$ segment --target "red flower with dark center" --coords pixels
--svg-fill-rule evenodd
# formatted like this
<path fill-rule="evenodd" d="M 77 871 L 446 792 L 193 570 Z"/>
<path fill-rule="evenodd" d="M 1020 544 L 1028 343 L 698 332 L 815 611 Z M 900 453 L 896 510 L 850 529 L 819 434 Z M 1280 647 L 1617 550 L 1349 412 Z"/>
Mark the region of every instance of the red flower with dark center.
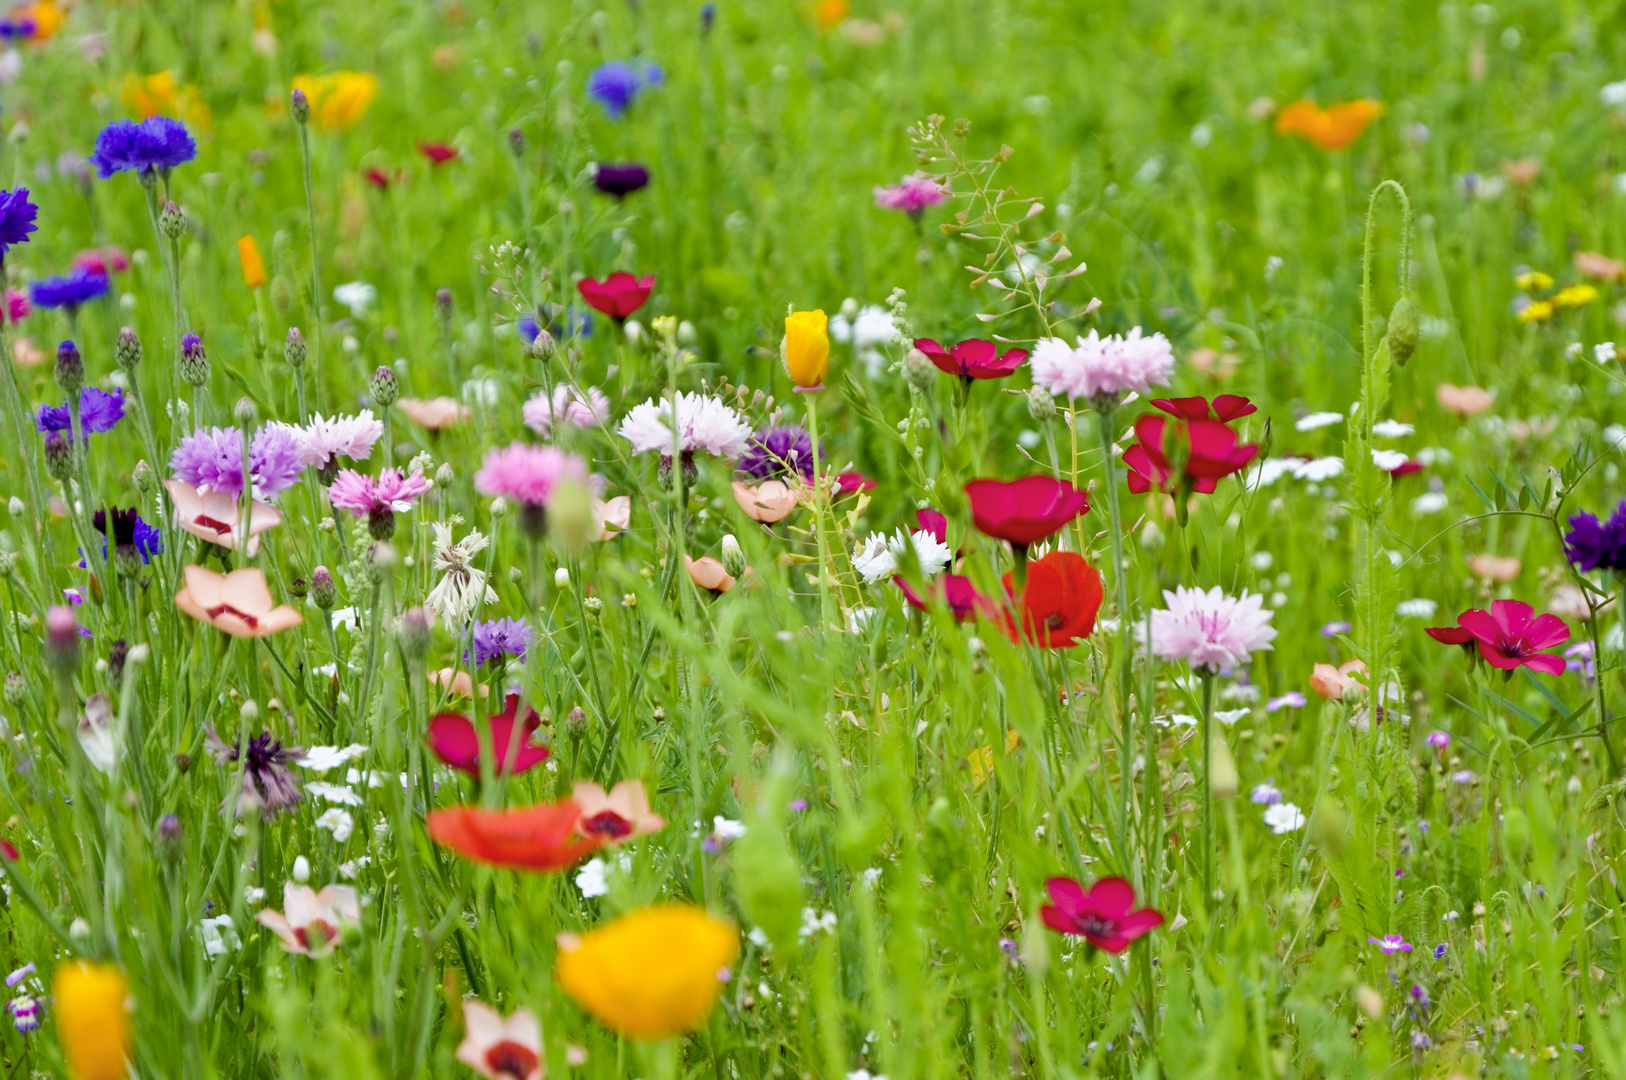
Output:
<path fill-rule="evenodd" d="M 1084 937 L 1089 944 L 1113 954 L 1121 953 L 1135 940 L 1164 923 L 1164 915 L 1152 908 L 1134 910 L 1135 898 L 1133 887 L 1122 878 L 1112 877 L 1098 880 L 1087 893 L 1078 882 L 1068 878 L 1057 877 L 1047 880 L 1046 887 L 1053 903 L 1042 907 L 1041 916 L 1046 926 L 1061 933 Z"/>
<path fill-rule="evenodd" d="M 520 1080 L 530 1076 L 540 1065 L 540 1057 L 529 1048 L 511 1040 L 505 1040 L 490 1047 L 485 1053 L 485 1060 L 493 1075 L 511 1077 Z"/>
<path fill-rule="evenodd" d="M 643 305 L 652 291 L 656 280 L 652 274 L 640 278 L 626 272 L 614 272 L 602 281 L 584 277 L 578 284 L 578 290 L 587 304 L 596 310 L 617 321 L 623 321 Z"/>
<path fill-rule="evenodd" d="M 612 810 L 606 810 L 580 820 L 579 831 L 586 837 L 601 837 L 608 841 L 620 840 L 631 835 L 633 831 L 633 824 L 624 817 Z"/>
<path fill-rule="evenodd" d="M 519 731 L 516 735 L 516 715 L 520 708 L 518 695 L 509 695 L 505 702 L 505 711 L 490 717 L 490 738 L 496 775 L 509 775 L 526 771 L 546 760 L 550 754 L 548 748 L 534 745 L 530 739 L 540 726 L 540 717 L 531 707 L 525 705 Z M 428 725 L 427 738 L 432 751 L 445 764 L 472 775 L 480 775 L 480 737 L 475 722 L 460 714 L 442 713 L 433 717 Z"/>
<path fill-rule="evenodd" d="M 1184 492 L 1213 493 L 1219 480 L 1245 469 L 1259 451 L 1257 444 L 1239 445 L 1237 436 L 1227 423 L 1258 411 L 1250 401 L 1237 395 L 1220 395 L 1212 403 L 1201 397 L 1154 400 L 1153 405 L 1176 419 L 1172 422 L 1160 416 L 1146 415 L 1137 420 L 1134 428 L 1139 442 L 1124 452 L 1129 490 L 1139 495 L 1156 489 L 1170 495 Z M 1176 499 L 1177 510 L 1183 506 L 1183 500 Z"/>
<path fill-rule="evenodd" d="M 499 811 L 462 806 L 431 811 L 425 819 L 431 839 L 468 859 L 489 865 L 542 872 L 565 870 L 602 845 L 600 839 L 580 837 L 581 807 L 569 799 L 554 803 Z"/>
<path fill-rule="evenodd" d="M 1565 660 L 1560 656 L 1540 651 L 1567 642 L 1570 637 L 1569 627 L 1558 616 L 1547 614 L 1536 617 L 1531 605 L 1515 600 L 1495 600 L 1489 612 L 1472 608 L 1459 615 L 1457 627 L 1427 628 L 1425 632 L 1437 642 L 1462 646 L 1474 645 L 1482 659 L 1493 668 L 1509 671 L 1521 666 L 1549 675 L 1560 675 L 1566 671 Z"/>
<path fill-rule="evenodd" d="M 1005 632 L 1013 642 L 1023 640 L 1044 648 L 1070 647 L 1091 636 L 1104 596 L 1101 574 L 1079 554 L 1066 551 L 1056 551 L 1028 564 L 1025 588 L 1017 590 L 1013 573 L 1007 572 L 1002 579 L 1017 611 L 1002 610 L 998 618 Z M 1022 630 L 1018 634 L 1018 618 Z"/>
<path fill-rule="evenodd" d="M 997 607 L 993 601 L 978 592 L 968 576 L 945 574 L 925 582 L 923 590 L 918 590 L 900 575 L 892 579 L 903 593 L 907 603 L 919 610 L 928 611 L 937 603 L 946 604 L 957 621 L 968 622 L 978 617 L 991 618 L 997 613 Z"/>
<path fill-rule="evenodd" d="M 995 342 L 979 339 L 971 339 L 946 348 L 933 339 L 915 339 L 914 346 L 931 360 L 934 365 L 944 372 L 967 379 L 989 379 L 1006 377 L 1018 369 L 1030 354 L 1024 349 L 1011 349 L 1000 355 Z"/>
<path fill-rule="evenodd" d="M 440 165 L 456 159 L 459 155 L 459 151 L 455 146 L 442 142 L 420 142 L 419 147 L 420 152 L 434 165 Z"/>
<path fill-rule="evenodd" d="M 1007 541 L 1021 549 L 1052 535 L 1089 509 L 1088 495 L 1068 482 L 1044 475 L 1035 475 L 1012 481 L 985 479 L 973 480 L 966 485 L 965 492 L 971 504 L 975 526 L 986 535 Z"/>

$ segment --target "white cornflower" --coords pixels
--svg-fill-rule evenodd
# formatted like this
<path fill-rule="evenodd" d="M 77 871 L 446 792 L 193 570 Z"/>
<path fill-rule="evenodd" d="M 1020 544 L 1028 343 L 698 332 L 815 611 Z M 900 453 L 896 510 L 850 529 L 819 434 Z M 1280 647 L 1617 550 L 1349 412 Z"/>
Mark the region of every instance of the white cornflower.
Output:
<path fill-rule="evenodd" d="M 1263 608 L 1263 599 L 1259 594 L 1244 593 L 1238 598 L 1227 597 L 1218 586 L 1206 591 L 1182 586 L 1162 594 L 1168 607 L 1151 613 L 1151 647 L 1156 656 L 1168 661 L 1186 660 L 1193 669 L 1233 667 L 1248 661 L 1253 652 L 1268 649 L 1278 631 L 1268 624 L 1274 613 Z"/>
<path fill-rule="evenodd" d="M 1103 338 L 1093 329 L 1087 337 L 1077 337 L 1077 347 L 1070 346 L 1060 338 L 1045 338 L 1036 343 L 1030 362 L 1033 383 L 1053 394 L 1065 394 L 1069 399 L 1122 396 L 1130 391 L 1149 395 L 1152 386 L 1168 385 L 1175 361 L 1169 341 L 1159 332 L 1143 337 L 1141 327 L 1136 327 L 1126 336 L 1113 335 Z"/>
<path fill-rule="evenodd" d="M 354 823 L 352 815 L 346 810 L 335 807 L 327 810 L 317 818 L 315 823 L 318 828 L 332 832 L 336 842 L 342 843 L 350 837 L 353 831 Z"/>
<path fill-rule="evenodd" d="M 1278 836 L 1303 828 L 1306 823 L 1306 818 L 1296 805 L 1290 802 L 1280 802 L 1267 807 L 1263 815 L 1265 824 Z"/>
<path fill-rule="evenodd" d="M 369 458 L 374 445 L 383 434 L 383 425 L 370 410 L 363 410 L 355 416 L 326 418 L 317 413 L 307 426 L 284 425 L 294 434 L 301 466 L 321 468 L 338 456 L 360 461 Z"/>
<path fill-rule="evenodd" d="M 871 533 L 855 552 L 853 558 L 854 567 L 866 581 L 872 583 L 896 573 L 899 561 L 911 540 L 923 575 L 931 576 L 941 571 L 953 557 L 953 551 L 926 530 L 916 530 L 907 534 L 901 528 L 890 536 L 879 533 Z"/>
<path fill-rule="evenodd" d="M 1294 426 L 1298 432 L 1307 432 L 1341 422 L 1344 414 L 1336 412 L 1318 412 L 1309 414 L 1299 419 Z"/>
<path fill-rule="evenodd" d="M 680 453 L 702 451 L 716 456 L 737 457 L 747 449 L 752 429 L 734 409 L 716 398 L 698 393 L 679 392 L 676 399 L 676 413 L 678 430 L 677 448 Z M 672 453 L 675 440 L 669 423 L 674 409 L 671 401 L 651 399 L 632 408 L 620 424 L 617 433 L 630 442 L 635 453 L 655 451 L 668 458 Z"/>
<path fill-rule="evenodd" d="M 454 542 L 451 526 L 435 521 L 432 525 L 434 537 L 434 569 L 444 575 L 425 598 L 425 604 L 440 616 L 456 626 L 465 623 L 481 603 L 494 603 L 498 598 L 496 592 L 486 584 L 486 571 L 475 567 L 475 558 L 487 545 L 488 539 L 477 530 L 472 530 L 461 539 Z"/>

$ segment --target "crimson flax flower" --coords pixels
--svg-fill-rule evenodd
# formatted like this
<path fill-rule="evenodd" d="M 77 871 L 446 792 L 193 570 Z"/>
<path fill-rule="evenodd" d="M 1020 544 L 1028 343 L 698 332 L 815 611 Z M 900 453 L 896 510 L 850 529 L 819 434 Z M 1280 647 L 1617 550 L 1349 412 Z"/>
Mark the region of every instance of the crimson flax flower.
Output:
<path fill-rule="evenodd" d="M 1134 909 L 1135 899 L 1133 887 L 1124 879 L 1115 877 L 1100 879 L 1086 892 L 1078 881 L 1056 876 L 1045 883 L 1053 904 L 1042 906 L 1041 916 L 1046 926 L 1060 933 L 1084 937 L 1089 944 L 1113 954 L 1121 953 L 1135 940 L 1164 923 L 1164 915 L 1152 908 Z"/>
<path fill-rule="evenodd" d="M 1003 378 L 1015 372 L 1027 359 L 1028 351 L 1020 349 L 1011 349 L 1001 354 L 994 342 L 980 339 L 970 339 L 945 348 L 933 339 L 914 340 L 914 347 L 925 355 L 938 368 L 947 373 L 960 376 L 967 387 L 973 379 Z"/>
<path fill-rule="evenodd" d="M 496 775 L 509 775 L 526 771 L 549 758 L 549 749 L 535 745 L 529 740 L 540 726 L 540 718 L 533 708 L 525 705 L 516 736 L 516 718 L 521 709 L 518 695 L 507 695 L 504 712 L 490 716 L 490 736 Z M 435 756 L 450 767 L 472 775 L 480 774 L 480 738 L 475 722 L 460 714 L 442 713 L 432 717 L 427 730 L 428 742 Z"/>
<path fill-rule="evenodd" d="M 612 273 L 602 281 L 585 277 L 578 285 L 578 289 L 587 305 L 621 323 L 645 303 L 655 284 L 655 278 L 652 274 L 641 277 L 623 271 Z"/>
<path fill-rule="evenodd" d="M 1228 423 L 1258 411 L 1246 397 L 1223 394 L 1212 401 L 1202 397 L 1154 400 L 1152 405 L 1175 419 L 1147 414 L 1134 424 L 1138 443 L 1124 452 L 1128 487 L 1136 495 L 1155 490 L 1175 496 L 1177 516 L 1184 524 L 1186 499 L 1192 493 L 1213 493 L 1219 480 L 1243 470 L 1259 452 L 1258 444 L 1242 444 Z"/>
<path fill-rule="evenodd" d="M 1516 600 L 1495 600 L 1489 612 L 1473 608 L 1459 615 L 1457 627 L 1425 629 L 1429 636 L 1442 643 L 1476 648 L 1479 656 L 1492 667 L 1509 672 L 1520 666 L 1549 675 L 1561 675 L 1567 670 L 1562 656 L 1541 651 L 1569 641 L 1570 631 L 1562 619 L 1550 613 L 1535 617 L 1531 605 Z"/>

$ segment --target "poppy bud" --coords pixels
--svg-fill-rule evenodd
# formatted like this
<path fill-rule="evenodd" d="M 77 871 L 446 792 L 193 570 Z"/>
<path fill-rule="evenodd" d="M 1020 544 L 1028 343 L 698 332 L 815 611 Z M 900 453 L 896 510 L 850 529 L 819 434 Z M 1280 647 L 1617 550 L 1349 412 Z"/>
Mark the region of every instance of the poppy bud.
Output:
<path fill-rule="evenodd" d="M 142 360 L 143 352 L 141 341 L 133 328 L 127 326 L 120 329 L 115 345 L 115 360 L 119 367 L 126 371 L 133 371 Z"/>
<path fill-rule="evenodd" d="M 1054 400 L 1050 393 L 1039 387 L 1034 387 L 1027 393 L 1027 404 L 1030 415 L 1036 422 L 1045 423 L 1053 419 L 1056 414 L 1056 408 Z"/>
<path fill-rule="evenodd" d="M 1402 296 L 1392 308 L 1388 323 L 1387 340 L 1390 355 L 1397 365 L 1404 366 L 1416 350 L 1420 334 L 1420 313 L 1416 304 L 1408 296 Z"/>
<path fill-rule="evenodd" d="M 82 357 L 74 342 L 70 340 L 64 340 L 59 346 L 56 357 L 55 378 L 57 384 L 71 399 L 76 397 L 83 386 L 84 374 Z"/>
<path fill-rule="evenodd" d="M 303 365 L 307 356 L 307 346 L 298 326 L 289 328 L 285 341 L 285 359 L 291 367 L 298 368 Z"/>
<path fill-rule="evenodd" d="M 186 223 L 184 213 L 177 203 L 170 201 L 165 206 L 159 216 L 160 231 L 168 238 L 173 241 L 178 240 L 185 231 Z"/>
<path fill-rule="evenodd" d="M 727 534 L 721 540 L 721 557 L 725 570 L 730 576 L 738 578 L 744 574 L 747 565 L 745 556 L 734 534 Z"/>
<path fill-rule="evenodd" d="M 795 383 L 805 390 L 821 389 L 827 372 L 830 347 L 828 332 L 828 318 L 823 310 L 791 312 L 785 319 L 785 336 L 782 343 L 782 357 L 787 372 Z"/>
<path fill-rule="evenodd" d="M 395 373 L 391 367 L 381 365 L 376 370 L 371 379 L 369 387 L 374 403 L 381 407 L 387 407 L 394 404 L 399 395 L 399 384 Z"/>
<path fill-rule="evenodd" d="M 904 362 L 905 379 L 912 392 L 922 395 L 928 391 L 936 379 L 937 370 L 928 357 L 918 349 L 911 348 L 906 355 Z"/>
<path fill-rule="evenodd" d="M 296 88 L 292 91 L 290 99 L 290 112 L 295 122 L 303 126 L 310 120 L 310 103 L 304 90 Z"/>
<path fill-rule="evenodd" d="M 329 570 L 323 566 L 318 566 L 312 573 L 310 587 L 310 595 L 318 607 L 325 611 L 331 611 L 337 604 L 337 588 Z"/>
<path fill-rule="evenodd" d="M 58 431 L 53 431 L 45 438 L 44 451 L 47 470 L 51 477 L 59 481 L 66 481 L 72 475 L 74 450 L 72 444 Z"/>

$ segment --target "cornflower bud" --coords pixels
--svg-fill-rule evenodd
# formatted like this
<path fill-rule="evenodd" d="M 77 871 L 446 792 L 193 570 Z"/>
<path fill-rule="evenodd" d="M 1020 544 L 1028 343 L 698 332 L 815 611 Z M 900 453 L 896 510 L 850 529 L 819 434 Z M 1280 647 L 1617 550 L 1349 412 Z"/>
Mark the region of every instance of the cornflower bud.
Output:
<path fill-rule="evenodd" d="M 568 712 L 564 725 L 568 736 L 572 739 L 581 739 L 585 733 L 587 726 L 587 718 L 584 710 L 579 706 L 575 706 Z"/>
<path fill-rule="evenodd" d="M 182 337 L 180 371 L 183 381 L 194 387 L 202 386 L 208 381 L 210 374 L 210 365 L 200 336 L 195 333 L 188 333 Z"/>
<path fill-rule="evenodd" d="M 556 351 L 556 341 L 546 328 L 539 328 L 536 337 L 525 344 L 523 352 L 527 358 L 546 361 L 552 357 Z"/>
<path fill-rule="evenodd" d="M 435 316 L 443 323 L 449 322 L 452 317 L 454 309 L 454 299 L 450 288 L 442 286 L 437 290 L 434 303 Z"/>
<path fill-rule="evenodd" d="M 386 408 L 395 403 L 399 395 L 399 385 L 394 369 L 381 365 L 375 371 L 369 385 L 370 392 L 375 405 Z"/>
<path fill-rule="evenodd" d="M 1030 415 L 1036 422 L 1045 423 L 1053 419 L 1057 412 L 1054 400 L 1050 393 L 1039 387 L 1034 387 L 1027 393 L 1027 404 Z"/>
<path fill-rule="evenodd" d="M 523 157 L 526 147 L 526 141 L 523 131 L 518 128 L 512 128 L 507 135 L 507 146 L 510 154 L 517 159 Z"/>
<path fill-rule="evenodd" d="M 164 207 L 159 217 L 160 231 L 168 238 L 173 241 L 177 240 L 185 233 L 186 223 L 184 213 L 177 203 L 170 201 Z"/>
<path fill-rule="evenodd" d="M 46 628 L 45 650 L 48 663 L 59 676 L 71 676 L 79 660 L 80 642 L 79 630 L 72 609 L 65 606 L 55 605 L 48 610 L 45 622 Z"/>
<path fill-rule="evenodd" d="M 126 371 L 133 371 L 141 362 L 143 355 L 142 345 L 137 332 L 132 328 L 127 326 L 120 329 L 115 345 L 115 361 L 120 368 Z"/>
<path fill-rule="evenodd" d="M 18 672 L 12 671 L 5 676 L 3 694 L 6 704 L 13 708 L 19 707 L 26 700 L 27 692 L 27 687 L 22 677 Z"/>
<path fill-rule="evenodd" d="M 130 649 L 127 641 L 120 639 L 113 642 L 109 650 L 107 665 L 110 683 L 116 690 L 120 685 Z"/>
<path fill-rule="evenodd" d="M 254 427 L 257 420 L 257 407 L 251 398 L 244 396 L 237 401 L 234 408 L 234 419 L 239 426 L 245 429 Z"/>
<path fill-rule="evenodd" d="M 152 467 L 143 459 L 138 462 L 132 473 L 132 480 L 143 494 L 152 494 L 156 488 L 156 481 Z"/>
<path fill-rule="evenodd" d="M 312 573 L 310 585 L 310 595 L 318 607 L 325 611 L 331 611 L 337 604 L 337 587 L 329 570 L 323 566 L 317 566 Z"/>
<path fill-rule="evenodd" d="M 402 616 L 399 624 L 398 631 L 403 655 L 410 661 L 417 663 L 422 661 L 429 651 L 432 641 L 433 615 L 429 610 L 421 606 L 416 606 L 407 610 Z"/>
<path fill-rule="evenodd" d="M 166 814 L 160 820 L 157 827 L 158 846 L 161 853 L 170 859 L 179 854 L 184 831 L 183 825 L 179 817 L 173 814 Z"/>
<path fill-rule="evenodd" d="M 84 371 L 82 357 L 74 342 L 70 340 L 64 340 L 59 346 L 56 357 L 55 380 L 58 386 L 72 399 L 78 395 L 84 383 Z"/>
<path fill-rule="evenodd" d="M 738 578 L 746 571 L 746 559 L 736 537 L 732 534 L 727 534 L 721 539 L 721 557 L 725 570 L 731 577 Z"/>
<path fill-rule="evenodd" d="M 285 358 L 290 367 L 299 368 L 304 364 L 307 356 L 307 347 L 299 327 L 290 327 L 285 340 Z"/>
<path fill-rule="evenodd" d="M 455 479 L 455 473 L 450 463 L 443 463 L 437 470 L 434 477 L 436 489 L 445 489 L 450 487 Z"/>
<path fill-rule="evenodd" d="M 58 431 L 53 431 L 46 436 L 44 449 L 47 471 L 52 478 L 61 481 L 67 481 L 72 474 L 74 453 L 73 445 Z"/>
<path fill-rule="evenodd" d="M 292 91 L 290 98 L 290 112 L 295 122 L 302 126 L 309 122 L 310 114 L 310 104 L 307 96 L 303 90 L 297 88 Z"/>

